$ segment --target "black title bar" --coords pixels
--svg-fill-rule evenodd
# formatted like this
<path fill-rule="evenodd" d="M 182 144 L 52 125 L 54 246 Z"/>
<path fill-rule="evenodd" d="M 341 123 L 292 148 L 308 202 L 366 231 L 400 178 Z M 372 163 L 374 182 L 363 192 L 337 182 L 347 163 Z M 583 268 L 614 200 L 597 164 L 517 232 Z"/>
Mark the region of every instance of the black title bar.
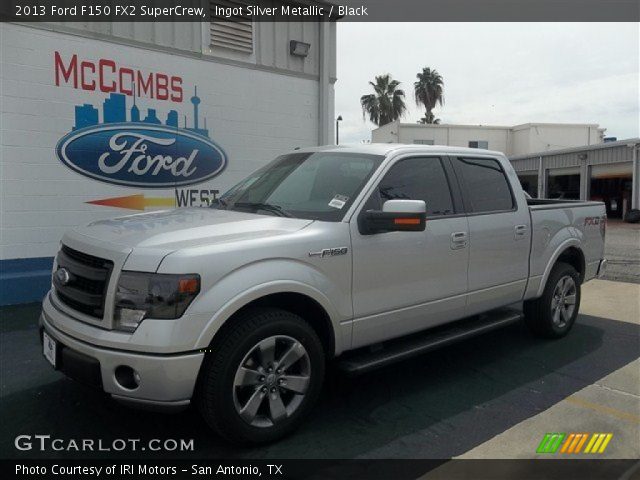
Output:
<path fill-rule="evenodd" d="M 636 0 L 362 0 L 341 0 L 329 2 L 324 0 L 244 0 L 231 3 L 223 0 L 98 0 L 3 0 L 0 4 L 0 20 L 16 22 L 186 22 L 209 22 L 213 16 L 217 20 L 236 21 L 249 18 L 253 21 L 314 21 L 323 20 L 391 22 L 418 22 L 459 21 L 472 22 L 499 21 L 604 22 L 613 21 L 640 22 L 640 2 Z"/>
<path fill-rule="evenodd" d="M 437 480 L 489 479 L 494 480 L 547 478 L 552 479 L 582 478 L 592 480 L 608 480 L 614 478 L 631 478 L 638 462 L 634 460 L 558 459 L 550 460 L 374 460 L 370 459 L 354 460 L 299 460 L 265 459 L 219 460 L 213 459 L 171 460 L 148 460 L 142 461 L 138 459 L 88 460 L 49 459 L 45 460 L 0 460 L 0 473 L 3 478 L 44 479 L 49 478 L 68 479 L 110 479 L 136 478 L 153 479 L 211 478 L 216 477 L 270 480 L 275 479 L 327 479 L 406 480 L 418 478 Z"/>

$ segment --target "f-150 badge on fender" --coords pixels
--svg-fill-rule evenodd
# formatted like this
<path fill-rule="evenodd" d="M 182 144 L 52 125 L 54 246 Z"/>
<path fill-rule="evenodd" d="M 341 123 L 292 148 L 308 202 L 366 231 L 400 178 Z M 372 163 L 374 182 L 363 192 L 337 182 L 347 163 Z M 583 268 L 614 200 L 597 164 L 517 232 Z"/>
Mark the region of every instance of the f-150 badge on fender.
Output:
<path fill-rule="evenodd" d="M 316 252 L 309 252 L 309 257 L 318 257 L 322 258 L 336 256 L 345 255 L 348 251 L 348 247 L 339 247 L 337 248 L 329 248 Z"/>

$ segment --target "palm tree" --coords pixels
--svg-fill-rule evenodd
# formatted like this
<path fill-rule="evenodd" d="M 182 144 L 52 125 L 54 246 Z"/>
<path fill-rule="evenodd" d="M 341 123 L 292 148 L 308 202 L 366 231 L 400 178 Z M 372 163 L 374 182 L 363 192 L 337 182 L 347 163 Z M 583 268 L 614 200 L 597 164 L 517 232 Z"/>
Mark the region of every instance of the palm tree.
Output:
<path fill-rule="evenodd" d="M 424 106 L 426 110 L 425 115 L 418 123 L 432 124 L 439 123 L 439 119 L 436 119 L 432 111 L 437 104 L 443 105 L 444 101 L 444 85 L 442 77 L 436 70 L 425 67 L 422 71 L 416 75 L 418 80 L 414 83 L 414 89 L 416 104 Z"/>
<path fill-rule="evenodd" d="M 381 126 L 396 120 L 403 116 L 406 110 L 404 90 L 398 88 L 400 82 L 391 78 L 391 74 L 380 75 L 375 77 L 375 82 L 368 82 L 373 88 L 375 93 L 371 94 L 363 95 L 360 100 L 363 112 L 363 117 L 368 115 L 371 122 L 379 126 Z"/>
<path fill-rule="evenodd" d="M 417 123 L 422 124 L 440 124 L 441 120 L 438 118 L 433 118 L 435 117 L 433 113 L 429 113 L 431 115 L 420 118 Z"/>

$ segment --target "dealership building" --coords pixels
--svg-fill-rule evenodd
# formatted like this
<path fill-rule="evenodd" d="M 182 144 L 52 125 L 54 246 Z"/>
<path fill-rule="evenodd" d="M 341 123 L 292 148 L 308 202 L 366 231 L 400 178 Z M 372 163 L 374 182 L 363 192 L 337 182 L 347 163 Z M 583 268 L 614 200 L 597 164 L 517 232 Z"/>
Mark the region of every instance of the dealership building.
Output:
<path fill-rule="evenodd" d="M 640 172 L 638 163 L 638 149 L 640 145 L 640 137 L 607 143 L 519 155 L 510 156 L 510 160 L 519 177 L 524 189 L 533 197 L 546 198 L 560 198 L 605 201 L 608 218 L 622 218 L 632 208 L 639 209 L 640 193 Z"/>
<path fill-rule="evenodd" d="M 604 140 L 604 129 L 595 124 L 530 123 L 512 126 L 469 125 L 453 124 L 433 124 L 403 123 L 396 121 L 372 130 L 372 143 L 392 143 L 438 145 L 478 148 L 504 152 L 507 156 L 528 154 L 536 152 L 588 145 L 601 144 Z"/>
<path fill-rule="evenodd" d="M 610 142 L 604 135 L 605 129 L 595 124 L 529 123 L 510 127 L 505 126 L 432 124 L 412 124 L 395 121 L 372 130 L 372 142 L 459 146 L 500 151 L 508 156 L 521 181 L 523 187 L 532 197 L 545 198 L 589 199 L 605 201 L 609 218 L 623 218 L 630 208 L 640 208 L 640 172 L 638 163 L 639 138 Z"/>
<path fill-rule="evenodd" d="M 0 305 L 40 300 L 50 283 L 52 261 L 64 231 L 79 224 L 139 212 L 179 206 L 205 206 L 251 172 L 277 156 L 297 147 L 333 143 L 334 85 L 336 78 L 336 23 L 318 21 L 258 22 L 247 16 L 230 21 L 213 15 L 207 23 L 135 22 L 0 24 L 0 158 Z"/>

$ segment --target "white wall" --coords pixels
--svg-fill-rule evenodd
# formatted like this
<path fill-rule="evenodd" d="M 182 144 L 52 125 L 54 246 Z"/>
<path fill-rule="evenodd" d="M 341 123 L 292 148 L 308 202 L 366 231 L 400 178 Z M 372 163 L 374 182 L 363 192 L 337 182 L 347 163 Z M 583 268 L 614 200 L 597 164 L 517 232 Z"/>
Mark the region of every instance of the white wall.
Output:
<path fill-rule="evenodd" d="M 517 126 L 513 128 L 515 135 L 523 135 L 525 140 L 520 144 L 514 144 L 513 150 L 509 155 L 516 155 L 555 150 L 580 146 L 585 146 L 598 144 L 603 142 L 601 131 L 596 125 L 544 124 L 528 124 L 521 126 Z"/>
<path fill-rule="evenodd" d="M 102 102 L 110 95 L 99 91 L 87 91 L 68 84 L 55 85 L 54 51 L 58 51 L 66 59 L 77 53 L 78 59 L 96 62 L 101 58 L 113 60 L 118 65 L 146 72 L 160 72 L 181 77 L 184 97 L 181 102 L 144 98 L 136 99 L 141 112 L 154 107 L 163 122 L 169 110 L 177 110 L 181 128 L 186 114 L 190 125 L 193 121 L 193 108 L 189 100 L 197 84 L 200 99 L 200 123 L 206 117 L 210 138 L 226 152 L 228 160 L 226 171 L 202 184 L 184 187 L 179 190 L 197 190 L 197 206 L 203 193 L 209 195 L 211 190 L 224 191 L 252 171 L 278 155 L 299 146 L 316 145 L 318 141 L 318 80 L 202 60 L 135 47 L 117 45 L 104 41 L 11 24 L 1 23 L 0 28 L 0 111 L 0 167 L 1 213 L 0 259 L 54 256 L 63 232 L 70 227 L 99 219 L 134 213 L 134 210 L 87 204 L 88 201 L 141 194 L 147 197 L 175 198 L 175 190 L 117 186 L 88 178 L 68 168 L 56 157 L 55 148 L 57 141 L 73 129 L 75 105 L 90 104 L 102 110 Z M 132 104 L 132 97 L 127 96 L 127 112 Z"/>
<path fill-rule="evenodd" d="M 222 59 L 252 64 L 256 66 L 314 76 L 319 75 L 320 65 L 320 22 L 292 21 L 283 22 L 253 22 L 254 53 L 247 53 L 210 45 L 210 34 L 208 23 L 188 22 L 132 22 L 126 21 L 104 22 L 57 22 L 41 23 L 38 27 L 61 31 L 76 32 L 84 36 L 107 40 L 112 39 L 129 44 L 146 44 L 162 48 L 181 50 L 186 53 L 211 55 Z M 304 58 L 289 55 L 288 46 L 290 40 L 302 41 L 311 44 L 308 56 Z M 330 23 L 333 34 L 331 38 L 330 77 L 336 78 L 335 22 Z M 279 0 L 261 0 L 260 5 L 265 8 L 278 8 L 285 3 Z M 210 6 L 214 2 L 201 2 Z"/>
<path fill-rule="evenodd" d="M 372 131 L 372 141 L 376 143 L 400 143 L 411 144 L 417 141 L 431 140 L 437 145 L 468 147 L 470 141 L 487 141 L 489 150 L 499 151 L 511 156 L 581 146 L 598 144 L 603 142 L 603 130 L 596 125 L 548 124 L 526 124 L 513 127 L 499 126 L 435 125 L 414 124 L 394 122 Z"/>
<path fill-rule="evenodd" d="M 372 143 L 401 143 L 398 139 L 397 134 L 400 123 L 398 122 L 392 122 L 385 125 L 381 126 L 377 128 L 372 131 Z"/>
<path fill-rule="evenodd" d="M 469 141 L 482 140 L 489 142 L 489 149 L 505 152 L 508 148 L 509 132 L 508 127 L 481 127 L 454 125 L 434 125 L 406 124 L 394 122 L 372 131 L 372 143 L 401 143 L 412 144 L 418 141 L 430 140 L 436 145 L 443 145 L 465 147 L 469 147 Z"/>

